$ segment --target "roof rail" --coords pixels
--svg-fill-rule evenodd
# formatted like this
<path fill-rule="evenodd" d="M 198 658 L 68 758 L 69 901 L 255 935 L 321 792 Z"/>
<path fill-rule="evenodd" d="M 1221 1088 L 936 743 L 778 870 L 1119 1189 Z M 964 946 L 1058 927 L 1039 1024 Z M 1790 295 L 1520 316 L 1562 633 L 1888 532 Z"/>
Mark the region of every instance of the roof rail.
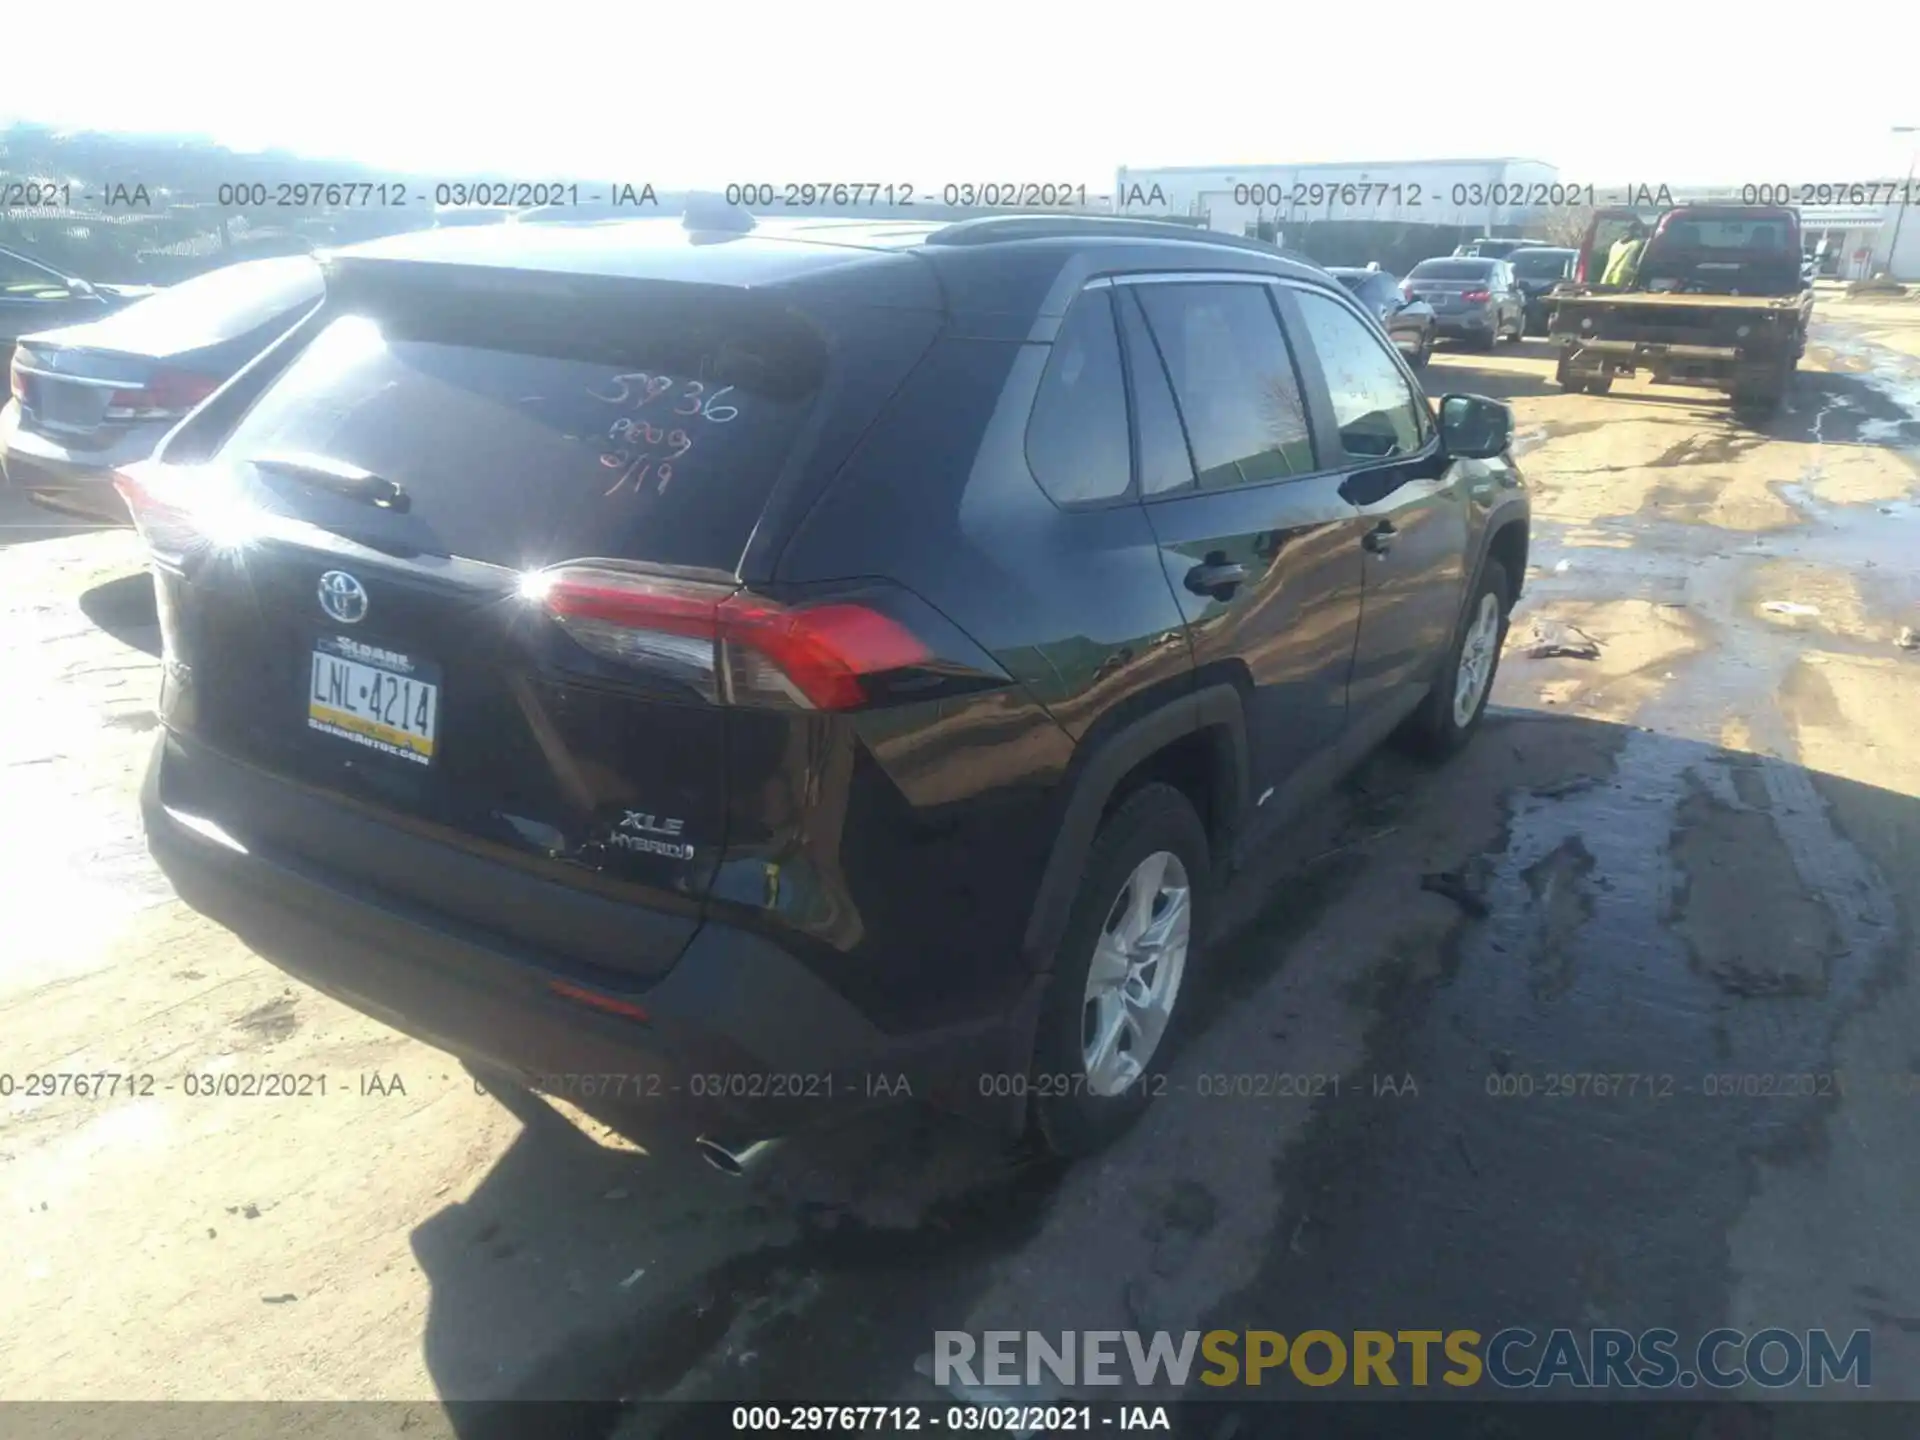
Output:
<path fill-rule="evenodd" d="M 1025 214 L 982 217 L 954 222 L 926 237 L 927 245 L 962 246 L 1049 238 L 1100 237 L 1176 240 L 1219 245 L 1313 264 L 1312 260 L 1263 240 L 1170 221 L 1091 215 Z"/>

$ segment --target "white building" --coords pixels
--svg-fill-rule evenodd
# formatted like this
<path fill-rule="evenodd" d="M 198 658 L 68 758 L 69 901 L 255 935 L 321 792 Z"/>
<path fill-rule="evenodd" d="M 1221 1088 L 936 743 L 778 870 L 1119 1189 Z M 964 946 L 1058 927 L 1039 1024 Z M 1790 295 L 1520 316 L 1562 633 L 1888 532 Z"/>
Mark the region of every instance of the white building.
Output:
<path fill-rule="evenodd" d="M 1124 215 L 1190 217 L 1213 229 L 1238 234 L 1252 233 L 1264 223 L 1280 230 L 1316 221 L 1383 222 L 1469 229 L 1476 234 L 1514 232 L 1548 207 L 1586 203 L 1585 187 L 1572 196 L 1555 167 L 1539 160 L 1508 158 L 1119 169 L 1114 208 Z"/>
<path fill-rule="evenodd" d="M 1909 203 L 1903 215 L 1901 205 L 1801 207 L 1803 244 L 1820 255 L 1820 274 L 1846 279 L 1860 279 L 1885 274 L 1904 282 L 1920 281 L 1920 206 Z"/>

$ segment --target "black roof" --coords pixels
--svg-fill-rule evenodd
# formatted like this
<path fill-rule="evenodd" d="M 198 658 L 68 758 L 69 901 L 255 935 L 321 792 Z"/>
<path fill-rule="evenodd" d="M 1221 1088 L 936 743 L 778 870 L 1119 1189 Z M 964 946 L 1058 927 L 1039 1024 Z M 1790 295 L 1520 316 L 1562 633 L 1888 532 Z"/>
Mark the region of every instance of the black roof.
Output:
<path fill-rule="evenodd" d="M 1326 277 L 1316 263 L 1266 242 L 1173 223 L 1068 214 L 1009 215 L 945 222 L 829 218 L 761 219 L 730 206 L 689 206 L 687 220 L 656 218 L 587 225 L 498 225 L 413 231 L 334 251 L 329 271 L 342 276 L 395 263 L 443 273 L 450 280 L 484 289 L 505 271 L 594 280 L 654 280 L 736 289 L 834 288 L 858 269 L 861 292 L 870 303 L 1032 316 L 1062 313 L 1058 285 L 1072 279 L 1072 289 L 1097 272 L 1165 266 L 1177 246 L 1182 268 L 1259 269 L 1285 276 Z"/>

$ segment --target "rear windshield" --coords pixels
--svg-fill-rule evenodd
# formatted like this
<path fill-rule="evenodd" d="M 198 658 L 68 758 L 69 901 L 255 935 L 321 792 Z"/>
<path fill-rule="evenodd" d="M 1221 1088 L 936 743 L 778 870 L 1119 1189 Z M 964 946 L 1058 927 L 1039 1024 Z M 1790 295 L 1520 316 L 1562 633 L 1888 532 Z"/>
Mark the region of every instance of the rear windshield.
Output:
<path fill-rule="evenodd" d="M 390 516 L 347 498 L 253 472 L 303 518 L 356 535 L 377 523 L 394 543 L 519 568 L 570 558 L 609 557 L 731 570 L 736 567 L 821 379 L 825 353 L 816 333 L 780 311 L 760 314 L 720 299 L 611 304 L 475 295 L 352 305 L 314 340 L 238 425 L 220 451 L 223 463 L 273 455 L 316 456 L 362 468 L 401 486 L 411 503 L 406 516 Z"/>
<path fill-rule="evenodd" d="M 1422 261 L 1413 268 L 1407 278 L 1456 281 L 1485 280 L 1492 274 L 1493 265 L 1486 261 L 1446 259 Z"/>
<path fill-rule="evenodd" d="M 1722 249 L 1732 251 L 1784 252 L 1791 248 L 1788 224 L 1784 219 L 1776 218 L 1749 220 L 1715 218 L 1711 219 L 1674 217 L 1658 235 L 1662 247 L 1690 249 Z"/>
<path fill-rule="evenodd" d="M 237 263 L 176 284 L 90 325 L 85 342 L 91 346 L 152 355 L 174 354 L 235 339 L 285 315 L 290 321 L 320 299 L 324 286 L 319 264 L 303 256 Z"/>
<path fill-rule="evenodd" d="M 1516 273 L 1529 279 L 1564 275 L 1570 259 L 1570 254 L 1558 251 L 1546 252 L 1518 251 L 1508 258 Z"/>

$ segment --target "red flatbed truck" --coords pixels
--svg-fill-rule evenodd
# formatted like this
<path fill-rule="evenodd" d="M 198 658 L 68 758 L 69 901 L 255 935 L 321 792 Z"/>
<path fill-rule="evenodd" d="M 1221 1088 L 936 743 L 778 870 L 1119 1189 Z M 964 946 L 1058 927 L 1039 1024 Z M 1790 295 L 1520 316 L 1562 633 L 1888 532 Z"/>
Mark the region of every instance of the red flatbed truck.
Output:
<path fill-rule="evenodd" d="M 1805 347 L 1814 298 L 1801 273 L 1802 252 L 1798 211 L 1781 207 L 1682 204 L 1656 213 L 1622 207 L 1599 210 L 1583 238 L 1574 278 L 1549 293 L 1549 338 L 1559 351 L 1555 379 L 1566 390 L 1605 394 L 1613 379 L 1644 372 L 1655 383 L 1714 388 L 1730 395 L 1736 408 L 1762 414 L 1777 410 Z M 1637 221 L 1648 236 L 1629 285 L 1601 284 L 1614 243 L 1630 234 Z"/>

